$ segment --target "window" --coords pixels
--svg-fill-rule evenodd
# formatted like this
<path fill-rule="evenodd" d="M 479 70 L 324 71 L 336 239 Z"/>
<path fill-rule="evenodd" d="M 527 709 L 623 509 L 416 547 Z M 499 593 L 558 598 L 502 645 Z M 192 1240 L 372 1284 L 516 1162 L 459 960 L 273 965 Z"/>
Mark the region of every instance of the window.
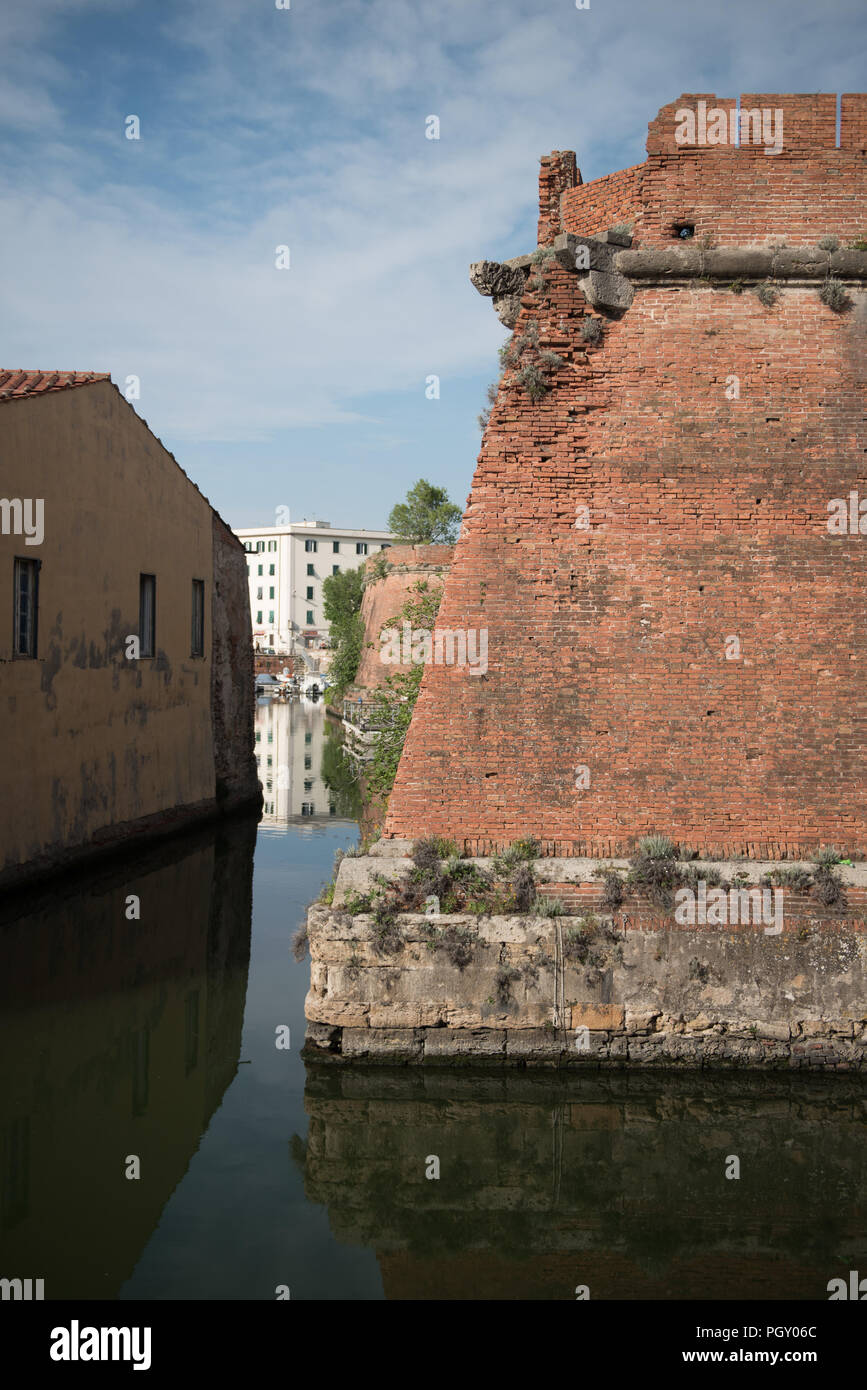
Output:
<path fill-rule="evenodd" d="M 258 576 L 262 576 L 263 574 L 263 566 L 259 565 L 257 570 Z"/>
<path fill-rule="evenodd" d="M 140 605 L 139 622 L 140 656 L 145 657 L 153 657 L 155 650 L 155 575 L 140 574 Z"/>
<path fill-rule="evenodd" d="M 261 740 L 261 731 L 256 731 L 255 736 L 255 742 L 259 743 Z"/>
<path fill-rule="evenodd" d="M 312 743 L 312 731 L 306 731 L 304 741 L 306 746 Z"/>
<path fill-rule="evenodd" d="M 274 647 L 275 638 L 272 632 L 269 636 L 269 646 Z"/>
<path fill-rule="evenodd" d="M 335 575 L 340 573 L 340 569 L 339 565 L 332 565 L 332 574 Z"/>
<path fill-rule="evenodd" d="M 312 754 L 305 754 L 304 759 L 304 766 L 305 770 L 312 770 Z"/>
<path fill-rule="evenodd" d="M 269 541 L 268 546 L 268 552 L 275 552 L 277 548 L 277 541 Z"/>
<path fill-rule="evenodd" d="M 310 539 L 305 539 L 305 551 L 309 553 L 316 553 L 318 548 L 318 544 L 316 540 Z"/>
<path fill-rule="evenodd" d="M 256 592 L 256 596 L 257 600 L 262 600 L 263 596 L 263 586 L 258 586 Z"/>
<path fill-rule="evenodd" d="M 313 563 L 308 563 L 306 568 L 307 576 L 313 576 L 315 572 Z"/>
<path fill-rule="evenodd" d="M 39 560 L 16 558 L 14 562 L 14 655 L 35 658 L 37 653 L 38 582 Z"/>
<path fill-rule="evenodd" d="M 314 622 L 314 615 L 313 610 L 309 609 L 308 608 L 306 616 L 306 621 L 308 625 L 312 625 Z"/>
<path fill-rule="evenodd" d="M 194 657 L 204 657 L 204 581 L 193 579 L 192 585 L 191 655 Z"/>
<path fill-rule="evenodd" d="M 269 565 L 269 576 L 275 576 L 275 566 L 273 563 Z"/>
<path fill-rule="evenodd" d="M 267 735 L 267 743 L 273 743 L 273 730 L 269 729 Z"/>
<path fill-rule="evenodd" d="M 305 792 L 310 792 L 313 788 L 313 783 L 312 779 L 308 779 L 304 781 L 304 786 L 303 788 Z"/>
<path fill-rule="evenodd" d="M 301 812 L 302 816 L 314 816 L 314 807 L 312 803 L 304 802 L 301 807 Z"/>
<path fill-rule="evenodd" d="M 307 586 L 306 593 L 306 598 L 308 601 L 312 601 L 314 597 L 314 591 L 313 586 Z"/>
<path fill-rule="evenodd" d="M 273 767 L 273 756 L 268 753 L 266 761 L 268 767 Z"/>
<path fill-rule="evenodd" d="M 332 547 L 333 553 L 337 554 L 340 553 L 340 543 L 341 542 L 337 541 L 332 542 Z"/>
<path fill-rule="evenodd" d="M 336 814 L 336 805 L 333 803 L 329 803 L 329 814 L 333 816 Z"/>
<path fill-rule="evenodd" d="M 274 586 L 269 586 L 269 599 L 273 601 L 275 596 L 275 590 Z"/>
<path fill-rule="evenodd" d="M 256 616 L 256 621 L 257 625 L 261 625 L 263 618 L 262 610 L 258 610 Z"/>
<path fill-rule="evenodd" d="M 264 541 L 259 541 L 256 546 L 257 552 L 264 552 L 265 546 Z"/>
<path fill-rule="evenodd" d="M 270 609 L 269 614 L 269 623 L 273 625 L 274 619 L 274 611 Z M 273 646 L 273 634 L 270 639 Z"/>
<path fill-rule="evenodd" d="M 363 542 L 357 542 L 356 545 L 356 554 L 361 555 L 367 555 L 368 551 L 368 544 Z"/>

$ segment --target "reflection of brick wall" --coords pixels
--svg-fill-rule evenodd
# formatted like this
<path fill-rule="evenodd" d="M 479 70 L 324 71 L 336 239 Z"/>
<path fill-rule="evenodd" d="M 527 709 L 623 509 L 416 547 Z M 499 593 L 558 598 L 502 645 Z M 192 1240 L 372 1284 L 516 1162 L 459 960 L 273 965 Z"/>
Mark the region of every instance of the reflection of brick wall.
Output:
<path fill-rule="evenodd" d="M 365 641 L 354 686 L 361 690 L 373 689 L 384 683 L 388 675 L 404 667 L 383 664 L 380 658 L 381 649 L 380 632 L 399 612 L 412 593 L 414 585 L 421 580 L 429 581 L 432 587 L 439 587 L 451 561 L 454 547 L 446 545 L 391 546 L 385 553 L 391 568 L 384 578 L 368 585 L 364 593 L 361 610 L 365 625 Z M 368 574 L 380 556 L 367 560 L 366 569 Z"/>
<path fill-rule="evenodd" d="M 821 303 L 817 278 L 781 280 L 773 307 L 717 278 L 634 280 L 631 308 L 602 319 L 602 343 L 587 344 L 580 326 L 591 310 L 574 273 L 554 263 L 541 290 L 526 288 L 516 334 L 537 323 L 541 343 L 565 360 L 547 373 L 551 389 L 536 403 L 514 382 L 502 386 L 490 416 L 440 615 L 442 627 L 488 630 L 488 672 L 478 679 L 455 667 L 428 667 L 390 802 L 385 834 L 447 833 L 477 850 L 535 833 L 550 853 L 628 853 L 638 834 L 657 829 L 694 848 L 771 858 L 807 854 L 821 842 L 867 852 L 865 574 L 867 537 L 829 537 L 827 502 L 856 490 L 867 499 L 865 406 L 867 302 L 863 254 L 849 253 L 851 310 L 838 315 Z M 806 245 L 822 235 L 867 236 L 867 163 L 863 133 L 867 96 L 843 97 L 842 148 L 834 149 L 834 97 L 743 97 L 742 104 L 784 109 L 784 153 L 721 146 L 675 147 L 673 111 L 697 98 L 671 103 L 651 125 L 646 164 L 620 175 L 621 191 L 594 204 L 595 184 L 567 186 L 560 199 L 564 230 L 599 231 L 599 216 L 625 220 L 631 186 L 637 244 L 678 245 L 671 222 L 694 223 L 696 254 L 704 231 L 721 246 Z M 551 235 L 551 180 L 565 168 L 563 151 L 545 177 L 542 216 Z M 725 655 L 729 636 L 739 639 L 740 658 Z M 579 765 L 588 768 L 589 786 L 575 788 Z M 584 507 L 590 529 L 575 528 Z M 725 394 L 736 376 L 739 398 Z"/>

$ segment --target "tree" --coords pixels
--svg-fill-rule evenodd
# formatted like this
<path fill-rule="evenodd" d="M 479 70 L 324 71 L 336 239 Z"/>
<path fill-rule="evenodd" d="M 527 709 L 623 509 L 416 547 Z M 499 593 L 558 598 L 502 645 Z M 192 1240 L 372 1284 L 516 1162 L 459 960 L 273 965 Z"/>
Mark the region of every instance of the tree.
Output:
<path fill-rule="evenodd" d="M 327 577 L 323 583 L 323 599 L 324 615 L 329 624 L 332 643 L 335 649 L 329 672 L 334 684 L 333 696 L 338 699 L 352 683 L 357 672 L 364 640 L 364 626 L 360 611 L 364 586 L 364 569 L 360 567 Z"/>
<path fill-rule="evenodd" d="M 411 544 L 453 544 L 457 537 L 457 529 L 461 516 L 461 508 L 449 501 L 446 490 L 432 485 L 427 480 L 421 479 L 407 493 L 406 502 L 396 504 L 390 513 L 387 524 L 396 541 Z"/>

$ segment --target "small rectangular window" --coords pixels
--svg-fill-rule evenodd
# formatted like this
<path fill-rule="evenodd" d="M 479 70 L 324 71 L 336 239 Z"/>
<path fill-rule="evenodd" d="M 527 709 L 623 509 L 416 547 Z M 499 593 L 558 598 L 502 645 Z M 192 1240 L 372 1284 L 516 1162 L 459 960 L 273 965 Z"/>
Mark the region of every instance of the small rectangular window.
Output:
<path fill-rule="evenodd" d="M 274 620 L 274 611 L 270 609 L 269 614 L 269 624 L 273 624 Z M 273 644 L 273 634 L 271 640 Z"/>
<path fill-rule="evenodd" d="M 269 567 L 269 575 L 274 577 L 275 573 L 275 566 L 272 562 Z"/>
<path fill-rule="evenodd" d="M 40 562 L 34 559 L 15 558 L 14 566 L 14 655 L 35 658 L 37 654 L 38 579 Z"/>
<path fill-rule="evenodd" d="M 313 624 L 314 620 L 314 615 L 313 610 L 308 609 L 307 612 L 306 621 L 308 625 Z"/>
<path fill-rule="evenodd" d="M 274 601 L 275 594 L 275 590 L 274 586 L 269 586 L 269 599 Z"/>
<path fill-rule="evenodd" d="M 262 610 L 258 610 L 256 616 L 256 620 L 257 626 L 262 624 L 263 617 Z"/>
<path fill-rule="evenodd" d="M 335 575 L 340 573 L 340 569 L 339 565 L 332 565 L 332 574 Z"/>
<path fill-rule="evenodd" d="M 256 592 L 256 596 L 257 600 L 262 600 L 263 596 L 263 586 L 258 586 Z"/>
<path fill-rule="evenodd" d="M 333 553 L 340 553 L 340 542 L 335 540 L 332 544 Z"/>
<path fill-rule="evenodd" d="M 356 544 L 356 554 L 361 555 L 366 555 L 368 552 L 368 543 L 360 542 Z"/>
<path fill-rule="evenodd" d="M 307 576 L 313 576 L 315 573 L 314 565 L 312 563 L 308 563 L 306 568 Z"/>
<path fill-rule="evenodd" d="M 263 566 L 259 565 L 257 570 L 258 576 L 262 576 L 263 574 Z"/>
<path fill-rule="evenodd" d="M 304 766 L 305 770 L 312 770 L 312 754 L 304 754 Z"/>
<path fill-rule="evenodd" d="M 313 586 L 307 586 L 306 593 L 306 598 L 308 601 L 312 601 L 314 597 L 314 593 Z"/>
<path fill-rule="evenodd" d="M 316 553 L 318 548 L 318 544 L 316 540 L 310 539 L 305 539 L 305 550 L 309 553 Z"/>
<path fill-rule="evenodd" d="M 155 653 L 155 576 L 148 574 L 140 574 L 140 602 L 139 625 L 140 657 L 153 657 Z"/>
<path fill-rule="evenodd" d="M 191 657 L 204 657 L 204 581 L 195 579 L 192 582 L 192 614 L 191 637 Z"/>

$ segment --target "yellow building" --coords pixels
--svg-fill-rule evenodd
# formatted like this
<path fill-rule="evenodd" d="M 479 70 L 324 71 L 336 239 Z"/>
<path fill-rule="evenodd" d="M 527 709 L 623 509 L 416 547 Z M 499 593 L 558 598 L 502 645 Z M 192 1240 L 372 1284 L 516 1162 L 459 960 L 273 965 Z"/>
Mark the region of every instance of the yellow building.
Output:
<path fill-rule="evenodd" d="M 105 374 L 0 371 L 0 731 L 0 888 L 142 833 L 159 833 L 191 819 L 256 801 L 260 796 L 253 753 L 253 694 L 252 649 L 245 555 L 237 539 Z"/>

